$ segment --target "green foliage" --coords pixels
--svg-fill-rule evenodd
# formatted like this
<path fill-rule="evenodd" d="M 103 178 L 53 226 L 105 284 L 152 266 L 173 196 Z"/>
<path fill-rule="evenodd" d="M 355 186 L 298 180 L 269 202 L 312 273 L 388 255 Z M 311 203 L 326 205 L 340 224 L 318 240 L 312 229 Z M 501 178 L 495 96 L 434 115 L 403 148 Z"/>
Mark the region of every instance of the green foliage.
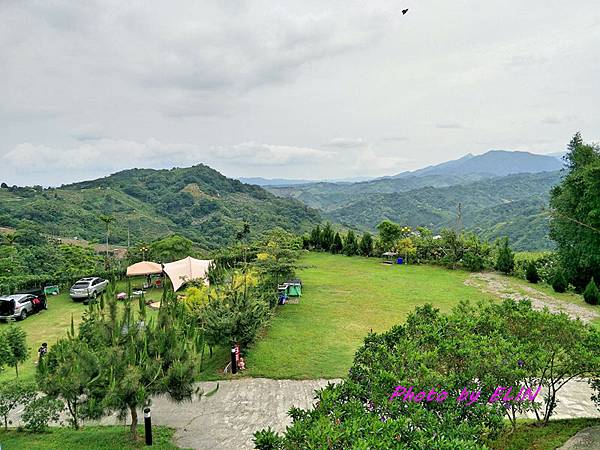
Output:
<path fill-rule="evenodd" d="M 36 432 L 47 432 L 50 422 L 58 422 L 60 415 L 64 408 L 64 403 L 57 399 L 48 396 L 44 396 L 30 401 L 25 407 L 21 417 L 24 423 L 25 430 Z"/>
<path fill-rule="evenodd" d="M 323 250 L 328 251 L 330 250 L 334 242 L 334 232 L 331 225 L 328 221 L 321 231 L 320 244 Z"/>
<path fill-rule="evenodd" d="M 334 238 L 333 243 L 330 249 L 331 253 L 336 254 L 340 254 L 343 250 L 343 244 L 342 239 L 339 233 L 340 232 L 336 232 Z"/>
<path fill-rule="evenodd" d="M 254 437 L 253 441 L 256 449 L 261 450 L 276 450 L 281 449 L 282 441 L 278 434 L 269 428 L 267 429 L 258 431 L 254 433 Z"/>
<path fill-rule="evenodd" d="M 343 251 L 344 255 L 349 256 L 353 256 L 357 254 L 359 249 L 357 240 L 355 234 L 353 230 L 349 230 L 344 241 Z"/>
<path fill-rule="evenodd" d="M 150 245 L 149 259 L 166 263 L 181 259 L 194 254 L 193 249 L 193 242 L 186 238 L 177 235 L 173 235 L 153 242 Z"/>
<path fill-rule="evenodd" d="M 19 377 L 18 366 L 21 363 L 27 360 L 29 353 L 29 349 L 26 342 L 26 332 L 20 327 L 19 327 L 12 324 L 4 330 L 0 332 L 0 368 L 5 364 L 15 369 L 17 379 Z"/>
<path fill-rule="evenodd" d="M 403 227 L 396 223 L 392 222 L 388 220 L 384 220 L 376 226 L 379 233 L 379 238 L 383 251 L 390 251 L 398 240 L 403 236 Z"/>
<path fill-rule="evenodd" d="M 555 292 L 562 293 L 566 292 L 566 291 L 568 287 L 568 282 L 562 270 L 558 270 L 555 274 L 552 281 L 552 286 Z"/>
<path fill-rule="evenodd" d="M 313 249 L 320 249 L 322 248 L 321 237 L 322 237 L 321 228 L 319 224 L 317 224 L 316 227 L 311 230 L 310 239 L 310 243 Z"/>
<path fill-rule="evenodd" d="M 0 415 L 3 418 L 5 431 L 7 428 L 9 423 L 8 418 L 9 414 L 18 406 L 25 406 L 35 398 L 37 394 L 37 390 L 35 385 L 16 380 L 16 381 L 11 380 L 9 381 L 0 383 Z"/>
<path fill-rule="evenodd" d="M 98 418 L 102 415 L 102 409 L 100 405 L 103 395 L 103 388 L 97 384 L 101 374 L 100 359 L 89 347 L 86 342 L 76 339 L 58 341 L 40 362 L 38 368 L 37 381 L 42 391 L 52 398 L 61 398 L 66 402 L 69 413 L 71 417 L 70 422 L 75 429 L 79 428 L 81 419 Z"/>
<path fill-rule="evenodd" d="M 600 148 L 596 145 L 585 144 L 578 132 L 569 144 L 565 159 L 568 165 L 568 172 L 563 178 L 561 183 L 552 190 L 550 205 L 552 209 L 552 217 L 550 235 L 557 245 L 557 251 L 560 257 L 561 265 L 568 282 L 574 285 L 577 291 L 581 292 L 592 277 L 600 280 L 600 194 Z"/>
<path fill-rule="evenodd" d="M 268 429 L 258 436 L 266 444 L 279 445 L 281 449 L 318 448 L 325 441 L 332 448 L 399 448 L 415 449 L 430 448 L 485 448 L 486 442 L 493 441 L 504 429 L 503 416 L 507 416 L 514 428 L 518 414 L 534 411 L 541 425 L 547 424 L 556 407 L 556 395 L 567 380 L 588 373 L 596 373 L 600 368 L 600 359 L 596 351 L 599 336 L 598 331 L 565 315 L 533 310 L 530 303 L 509 301 L 475 305 L 461 303 L 449 314 L 442 314 L 430 305 L 418 307 L 408 317 L 405 325 L 395 327 L 383 334 L 369 334 L 356 354 L 354 362 L 345 381 L 318 391 L 316 407 L 310 410 L 291 409 L 293 424 L 279 440 Z M 533 393 L 540 384 L 549 390 L 541 410 L 531 401 L 512 403 L 506 407 L 501 402 L 487 403 L 497 386 L 521 386 L 525 384 L 532 387 Z M 479 391 L 479 400 L 466 407 L 451 397 L 448 401 L 406 402 L 392 395 L 397 386 L 414 387 L 414 393 L 439 393 L 443 390 L 455 396 L 465 388 L 470 392 Z"/>
<path fill-rule="evenodd" d="M 55 188 L 42 189 L 18 188 L 0 191 L 0 226 L 20 227 L 30 223 L 44 227 L 44 233 L 65 237 L 77 237 L 95 242 L 106 242 L 107 224 L 98 219 L 102 215 L 113 218 L 114 222 L 110 224 L 110 243 L 126 244 L 129 234 L 134 244 L 162 238 L 167 230 L 191 240 L 208 251 L 234 243 L 238 229 L 245 222 L 250 224 L 255 237 L 276 226 L 299 233 L 322 221 L 318 212 L 295 200 L 279 198 L 258 186 L 248 185 L 226 177 L 204 165 L 168 170 L 135 169 L 123 171 L 101 179 Z"/>
<path fill-rule="evenodd" d="M 531 283 L 537 283 L 540 281 L 540 277 L 537 268 L 536 262 L 534 261 L 529 261 L 527 265 L 526 272 L 526 279 Z"/>
<path fill-rule="evenodd" d="M 260 330 L 264 327 L 270 316 L 269 302 L 263 298 L 262 293 L 258 286 L 255 275 L 248 273 L 237 273 L 232 276 L 231 282 L 223 286 L 219 286 L 211 295 L 208 302 L 200 312 L 203 319 L 207 341 L 211 346 L 220 345 L 230 346 L 238 344 L 245 348 L 256 339 Z"/>
<path fill-rule="evenodd" d="M 592 278 L 586 287 L 583 294 L 584 299 L 586 303 L 593 305 L 598 305 L 600 302 L 600 292 L 593 278 Z"/>
<path fill-rule="evenodd" d="M 372 256 L 374 248 L 373 239 L 369 232 L 365 232 L 362 236 L 359 245 L 359 253 L 363 256 L 367 257 Z"/>
<path fill-rule="evenodd" d="M 508 275 L 513 271 L 515 263 L 514 260 L 514 253 L 510 247 L 508 238 L 504 238 L 499 244 L 498 253 L 496 261 L 496 269 L 503 273 Z"/>

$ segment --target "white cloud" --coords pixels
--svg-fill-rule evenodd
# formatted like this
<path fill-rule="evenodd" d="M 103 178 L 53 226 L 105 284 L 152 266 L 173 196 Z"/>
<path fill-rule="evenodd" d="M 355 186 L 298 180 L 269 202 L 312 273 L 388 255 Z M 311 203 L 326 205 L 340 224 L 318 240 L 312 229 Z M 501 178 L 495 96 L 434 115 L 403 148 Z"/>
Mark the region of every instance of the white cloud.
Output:
<path fill-rule="evenodd" d="M 341 138 L 335 138 L 331 140 L 327 143 L 327 146 L 341 148 L 359 148 L 364 147 L 368 144 L 362 139 L 358 139 L 346 138 L 339 137 Z"/>
<path fill-rule="evenodd" d="M 239 164 L 243 164 L 263 166 L 279 166 L 295 164 L 307 165 L 331 162 L 337 157 L 335 153 L 313 148 L 265 144 L 250 142 L 230 146 L 218 147 L 213 150 L 212 155 L 218 159 L 233 161 Z"/>

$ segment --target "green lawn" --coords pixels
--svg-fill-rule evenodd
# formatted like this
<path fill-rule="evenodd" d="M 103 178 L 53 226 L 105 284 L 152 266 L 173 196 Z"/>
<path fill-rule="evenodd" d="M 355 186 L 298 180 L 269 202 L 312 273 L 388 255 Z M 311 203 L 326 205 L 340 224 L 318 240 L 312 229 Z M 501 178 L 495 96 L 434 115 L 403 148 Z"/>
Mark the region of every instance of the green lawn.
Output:
<path fill-rule="evenodd" d="M 5 431 L 0 431 L 0 449 L 7 450 L 86 450 L 91 448 L 99 450 L 125 450 L 147 448 L 144 444 L 144 431 L 142 426 L 138 430 L 140 438 L 138 442 L 133 442 L 129 436 L 129 428 L 121 426 L 87 427 L 81 430 L 76 431 L 70 428 L 52 428 L 49 432 L 41 433 L 18 432 L 13 430 Z M 153 448 L 164 450 L 179 449 L 172 441 L 174 430 L 164 427 L 153 427 Z"/>
<path fill-rule="evenodd" d="M 79 300 L 75 302 L 69 296 L 66 291 L 56 296 L 48 296 L 48 310 L 29 316 L 26 320 L 14 322 L 16 326 L 22 327 L 27 332 L 27 343 L 30 350 L 29 360 L 19 367 L 19 374 L 22 379 L 33 379 L 37 360 L 37 351 L 43 342 L 47 342 L 49 347 L 59 339 L 65 337 L 70 328 L 72 316 L 76 327 L 87 307 Z M 13 368 L 7 367 L 0 374 L 0 381 L 15 378 L 15 372 Z M 159 299 L 163 291 L 155 289 L 147 292 L 147 297 L 154 299 Z M 126 291 L 126 282 L 119 282 L 117 285 L 118 291 Z M 150 318 L 155 314 L 154 310 L 148 308 L 147 313 Z M 10 325 L 0 322 L 0 330 Z M 134 285 L 144 280 L 134 280 Z"/>
<path fill-rule="evenodd" d="M 279 308 L 264 336 L 248 353 L 246 375 L 276 378 L 329 378 L 344 377 L 352 362 L 354 353 L 370 330 L 380 332 L 404 321 L 408 312 L 416 306 L 430 302 L 442 310 L 448 310 L 462 299 L 476 300 L 493 298 L 463 283 L 469 273 L 424 265 L 383 265 L 379 259 L 371 258 L 336 256 L 323 253 L 310 253 L 301 260 L 301 264 L 308 267 L 297 273 L 303 282 L 303 295 L 299 305 L 289 304 Z"/>
<path fill-rule="evenodd" d="M 583 429 L 588 427 L 600 425 L 600 419 L 577 418 L 579 419 L 559 420 L 550 421 L 546 427 L 538 427 L 530 421 L 522 421 L 517 424 L 517 430 L 513 433 L 507 433 L 488 445 L 494 450 L 553 450 L 561 446 L 570 438 Z"/>

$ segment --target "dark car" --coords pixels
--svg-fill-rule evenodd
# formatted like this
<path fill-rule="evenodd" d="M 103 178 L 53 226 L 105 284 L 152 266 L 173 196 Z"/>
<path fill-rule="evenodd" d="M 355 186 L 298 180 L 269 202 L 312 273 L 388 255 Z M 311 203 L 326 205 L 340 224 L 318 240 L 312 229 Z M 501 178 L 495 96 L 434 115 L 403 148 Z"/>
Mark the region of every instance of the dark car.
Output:
<path fill-rule="evenodd" d="M 13 319 L 24 320 L 29 315 L 47 308 L 47 300 L 45 295 L 41 292 L 34 293 L 21 293 L 0 297 L 0 320 L 8 320 Z"/>

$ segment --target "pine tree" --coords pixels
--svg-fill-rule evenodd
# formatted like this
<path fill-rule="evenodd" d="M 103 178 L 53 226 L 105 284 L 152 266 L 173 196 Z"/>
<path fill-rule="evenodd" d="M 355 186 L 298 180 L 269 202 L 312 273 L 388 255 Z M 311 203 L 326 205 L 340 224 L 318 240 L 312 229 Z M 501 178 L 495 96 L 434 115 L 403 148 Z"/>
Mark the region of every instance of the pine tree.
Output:
<path fill-rule="evenodd" d="M 344 243 L 343 252 L 346 256 L 352 256 L 358 254 L 358 245 L 355 233 L 350 229 L 347 234 L 346 239 Z"/>
<path fill-rule="evenodd" d="M 373 239 L 370 233 L 369 232 L 365 232 L 362 236 L 360 241 L 359 248 L 360 254 L 367 257 L 372 255 L 373 251 Z"/>
<path fill-rule="evenodd" d="M 534 283 L 534 284 L 539 282 L 540 278 L 535 261 L 529 261 L 526 268 L 526 278 L 529 282 Z"/>
<path fill-rule="evenodd" d="M 0 355 L 0 368 L 4 363 L 15 368 L 16 377 L 19 378 L 18 365 L 26 361 L 29 354 L 29 350 L 26 341 L 26 333 L 22 328 L 12 324 L 5 331 L 0 333 Z"/>
<path fill-rule="evenodd" d="M 324 251 L 330 251 L 332 245 L 334 240 L 334 232 L 331 225 L 328 221 L 323 228 L 321 232 L 321 246 Z"/>
<path fill-rule="evenodd" d="M 310 240 L 311 244 L 314 249 L 321 249 L 321 230 L 320 225 L 318 225 L 311 231 L 311 235 Z"/>
<path fill-rule="evenodd" d="M 562 270 L 559 270 L 555 275 L 552 281 L 552 286 L 555 292 L 562 293 L 566 291 L 568 286 L 568 282 Z"/>
<path fill-rule="evenodd" d="M 600 292 L 593 277 L 588 284 L 583 294 L 584 299 L 586 303 L 593 305 L 598 305 L 600 302 Z"/>
<path fill-rule="evenodd" d="M 497 260 L 496 263 L 496 269 L 506 274 L 510 274 L 514 268 L 514 254 L 510 247 L 508 238 L 504 238 L 501 242 L 499 247 Z"/>
<path fill-rule="evenodd" d="M 330 249 L 331 253 L 336 254 L 340 254 L 343 250 L 343 243 L 340 235 L 339 232 L 336 232 L 334 238 L 333 243 Z"/>

